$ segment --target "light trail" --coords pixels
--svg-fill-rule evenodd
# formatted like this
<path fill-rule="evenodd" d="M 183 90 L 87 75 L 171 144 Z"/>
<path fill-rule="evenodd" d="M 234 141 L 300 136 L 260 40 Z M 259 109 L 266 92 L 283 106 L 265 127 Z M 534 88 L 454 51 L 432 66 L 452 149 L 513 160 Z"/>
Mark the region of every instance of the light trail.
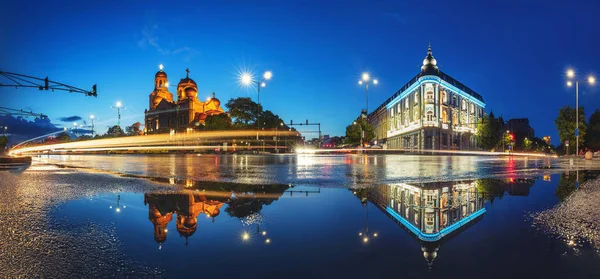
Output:
<path fill-rule="evenodd" d="M 75 151 L 79 152 L 90 151 L 133 150 L 158 150 L 162 149 L 169 150 L 183 150 L 215 148 L 221 147 L 217 146 L 198 145 L 198 141 L 219 142 L 231 142 L 235 141 L 254 142 L 264 142 L 263 138 L 256 140 L 257 137 L 279 137 L 281 141 L 285 141 L 280 137 L 296 137 L 300 134 L 295 131 L 285 131 L 244 130 L 240 131 L 214 131 L 183 133 L 159 134 L 154 135 L 136 136 L 78 141 L 34 146 L 11 149 L 10 154 L 15 155 L 45 152 L 58 152 Z M 267 148 L 271 149 L 276 148 L 286 148 L 286 146 L 248 146 L 244 144 L 234 146 L 228 146 L 228 148 L 247 149 Z M 251 138 L 246 140 L 245 136 Z"/>
<path fill-rule="evenodd" d="M 386 153 L 391 152 L 406 152 L 415 154 L 424 153 L 454 154 L 455 155 L 473 155 L 496 156 L 519 156 L 551 158 L 556 158 L 559 157 L 555 155 L 551 155 L 536 153 L 531 153 L 515 152 L 511 153 L 499 152 L 475 151 L 459 150 L 445 150 L 423 149 L 422 150 L 406 149 L 399 148 L 395 149 L 370 149 L 354 148 L 332 149 L 305 149 L 303 148 L 295 150 L 297 154 L 316 154 L 321 153 L 344 152 L 367 152 L 365 153 L 374 152 L 382 152 Z"/>

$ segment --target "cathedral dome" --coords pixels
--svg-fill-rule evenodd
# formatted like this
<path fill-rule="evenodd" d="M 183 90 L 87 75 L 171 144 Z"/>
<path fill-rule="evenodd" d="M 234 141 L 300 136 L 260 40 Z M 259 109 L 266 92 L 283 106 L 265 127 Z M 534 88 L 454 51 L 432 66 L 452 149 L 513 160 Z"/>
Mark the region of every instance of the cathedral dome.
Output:
<path fill-rule="evenodd" d="M 190 97 L 194 98 L 197 97 L 197 90 L 193 87 L 188 87 L 184 90 L 185 92 L 185 97 Z"/>
<path fill-rule="evenodd" d="M 180 80 L 179 85 L 190 84 L 197 85 L 195 81 L 192 79 L 188 77 L 185 78 Z"/>
<path fill-rule="evenodd" d="M 155 74 L 155 78 L 157 78 L 162 77 L 167 78 L 167 76 L 166 72 L 165 72 L 161 70 L 160 70 Z"/>

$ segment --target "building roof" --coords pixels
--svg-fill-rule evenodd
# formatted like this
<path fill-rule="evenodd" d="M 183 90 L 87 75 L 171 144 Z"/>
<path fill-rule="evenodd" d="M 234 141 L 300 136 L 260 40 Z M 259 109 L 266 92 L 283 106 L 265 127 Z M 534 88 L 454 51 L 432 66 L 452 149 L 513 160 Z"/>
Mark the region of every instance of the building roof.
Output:
<path fill-rule="evenodd" d="M 427 55 L 423 62 L 423 66 L 421 67 L 421 71 L 394 94 L 386 100 L 379 106 L 369 114 L 369 118 L 378 111 L 382 109 L 385 109 L 386 105 L 393 101 L 397 97 L 414 84 L 422 77 L 431 75 L 436 76 L 448 83 L 459 89 L 478 100 L 484 103 L 484 101 L 481 95 L 450 76 L 437 68 L 437 62 L 433 56 L 431 50 L 431 46 L 429 46 Z"/>

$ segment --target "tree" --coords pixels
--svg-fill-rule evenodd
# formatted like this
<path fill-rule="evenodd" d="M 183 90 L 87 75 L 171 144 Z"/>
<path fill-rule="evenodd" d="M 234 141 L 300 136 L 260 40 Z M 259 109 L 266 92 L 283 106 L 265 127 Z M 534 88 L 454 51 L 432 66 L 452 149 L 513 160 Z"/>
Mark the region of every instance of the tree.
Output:
<path fill-rule="evenodd" d="M 526 138 L 524 138 L 523 145 L 524 150 L 529 151 L 531 149 L 532 145 L 532 141 L 530 139 Z"/>
<path fill-rule="evenodd" d="M 477 141 L 480 147 L 486 150 L 490 150 L 497 146 L 501 142 L 502 132 L 502 124 L 499 119 L 494 118 L 493 112 L 488 116 L 484 116 L 481 122 L 477 124 Z"/>
<path fill-rule="evenodd" d="M 104 136 L 107 137 L 120 137 L 125 136 L 125 132 L 122 130 L 120 126 L 116 125 L 111 127 L 110 127 Z"/>
<path fill-rule="evenodd" d="M 586 133 L 585 140 L 586 145 L 590 150 L 595 151 L 600 150 L 600 109 L 596 109 L 589 119 L 589 121 Z"/>
<path fill-rule="evenodd" d="M 140 135 L 141 129 L 141 125 L 143 125 L 139 122 L 137 122 L 131 125 L 126 127 L 126 132 L 128 136 L 133 136 Z"/>
<path fill-rule="evenodd" d="M 257 104 L 248 97 L 240 97 L 235 99 L 230 99 L 225 106 L 228 108 L 231 119 L 232 118 L 234 126 L 238 128 L 248 128 L 252 124 L 256 124 L 257 119 L 259 119 L 262 114 L 262 106 Z"/>
<path fill-rule="evenodd" d="M 560 138 L 561 144 L 568 140 L 571 146 L 576 146 L 575 127 L 576 129 L 576 110 L 569 106 L 563 106 L 559 111 L 559 116 L 555 119 L 555 123 Z M 586 133 L 586 129 L 587 127 L 584 110 L 584 107 L 579 107 L 579 143 L 580 147 L 584 146 L 585 141 L 584 140 Z"/>
<path fill-rule="evenodd" d="M 64 133 L 60 133 L 57 137 L 59 140 L 59 141 L 63 142 L 71 140 L 70 139 L 70 137 L 67 132 L 62 132 Z"/>
<path fill-rule="evenodd" d="M 223 113 L 223 114 L 214 115 L 210 115 L 206 117 L 205 122 L 205 126 L 207 130 L 226 130 L 231 129 L 232 125 L 232 121 L 228 114 Z"/>
<path fill-rule="evenodd" d="M 369 123 L 367 123 L 365 119 L 361 118 L 357 120 L 353 124 L 346 126 L 346 143 L 355 144 L 360 144 L 362 137 L 362 132 L 364 132 L 366 139 L 363 139 L 363 143 L 371 141 L 375 136 L 374 129 Z"/>

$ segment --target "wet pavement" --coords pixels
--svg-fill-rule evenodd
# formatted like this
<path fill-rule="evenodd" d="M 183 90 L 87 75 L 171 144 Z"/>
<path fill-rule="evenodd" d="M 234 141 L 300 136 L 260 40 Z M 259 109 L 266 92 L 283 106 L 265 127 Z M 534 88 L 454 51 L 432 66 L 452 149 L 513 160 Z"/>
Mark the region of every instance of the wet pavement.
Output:
<path fill-rule="evenodd" d="M 27 169 L 0 172 L 0 265 L 6 277 L 60 277 L 83 278 L 131 277 L 135 278 L 201 276 L 229 278 L 376 278 L 391 276 L 407 278 L 600 278 L 596 211 L 591 200 L 599 194 L 597 172 L 567 172 L 553 167 L 554 162 L 547 159 L 512 159 L 507 158 L 391 155 L 383 156 L 289 156 L 174 155 L 162 156 L 120 155 L 116 156 L 82 156 L 39 158 Z"/>

